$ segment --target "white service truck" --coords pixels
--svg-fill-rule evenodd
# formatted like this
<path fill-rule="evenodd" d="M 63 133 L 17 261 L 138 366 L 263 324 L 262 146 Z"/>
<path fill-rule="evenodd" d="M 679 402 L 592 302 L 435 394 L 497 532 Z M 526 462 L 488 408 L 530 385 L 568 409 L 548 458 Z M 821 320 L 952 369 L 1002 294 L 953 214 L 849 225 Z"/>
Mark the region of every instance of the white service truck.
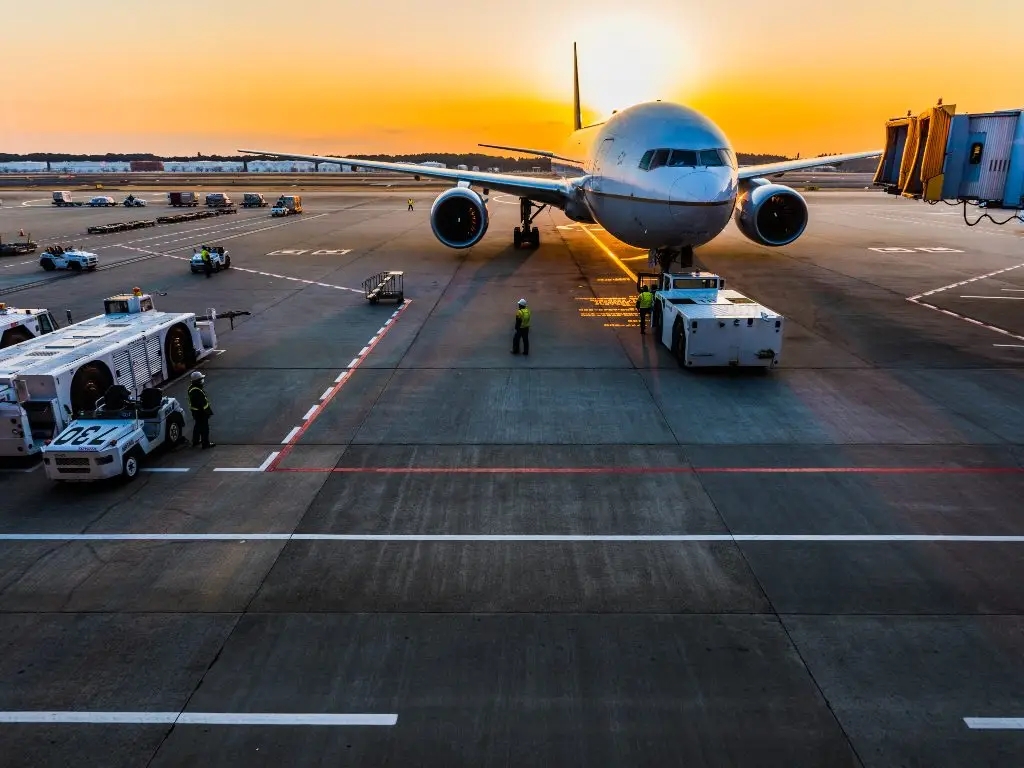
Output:
<path fill-rule="evenodd" d="M 82 271 L 94 271 L 99 263 L 98 257 L 93 253 L 80 250 L 73 246 L 67 247 L 56 245 L 49 247 L 40 254 L 40 266 L 47 271 L 61 270 Z"/>
<path fill-rule="evenodd" d="M 202 256 L 202 252 L 205 248 L 209 254 L 213 271 L 217 272 L 231 267 L 231 259 L 229 251 L 222 246 L 202 246 L 195 250 L 190 260 L 190 269 L 193 274 L 204 272 L 204 265 Z"/>
<path fill-rule="evenodd" d="M 95 405 L 94 409 L 71 422 L 56 438 L 42 449 L 44 471 L 50 479 L 58 481 L 95 481 L 120 476 L 130 480 L 138 474 L 141 461 L 160 448 L 172 448 L 182 440 L 185 421 L 184 410 L 175 398 L 164 396 L 161 389 L 152 387 L 143 389 L 138 399 L 134 399 L 130 391 L 122 385 L 113 385 Z"/>
<path fill-rule="evenodd" d="M 51 313 L 45 309 L 28 309 L 9 307 L 0 302 L 0 349 L 6 348 L 51 332 L 57 329 L 59 325 Z"/>
<path fill-rule="evenodd" d="M 76 415 L 91 410 L 113 384 L 121 384 L 134 393 L 176 379 L 212 353 L 217 343 L 213 319 L 199 321 L 194 313 L 156 311 L 151 295 L 136 291 L 104 300 L 104 314 L 67 326 L 0 351 L 0 457 L 20 457 L 34 455 L 65 430 Z"/>
<path fill-rule="evenodd" d="M 652 311 L 652 326 L 656 338 L 672 352 L 682 367 L 720 367 L 733 366 L 775 368 L 780 360 L 784 328 L 784 317 L 736 291 L 725 288 L 725 279 L 708 272 L 695 271 L 687 273 L 639 274 L 637 289 L 646 284 L 655 289 Z"/>

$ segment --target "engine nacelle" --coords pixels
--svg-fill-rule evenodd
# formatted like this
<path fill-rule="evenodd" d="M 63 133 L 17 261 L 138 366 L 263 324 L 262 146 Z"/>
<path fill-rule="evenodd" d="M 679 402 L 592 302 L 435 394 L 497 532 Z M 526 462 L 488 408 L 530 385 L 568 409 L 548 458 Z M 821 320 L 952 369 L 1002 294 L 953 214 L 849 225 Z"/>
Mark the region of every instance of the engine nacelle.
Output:
<path fill-rule="evenodd" d="M 755 179 L 744 183 L 734 211 L 734 219 L 739 230 L 749 239 L 759 244 L 769 246 L 782 246 L 793 242 L 803 233 L 808 221 L 807 205 L 801 195 L 791 188 L 782 185 L 769 183 L 766 179 Z"/>
<path fill-rule="evenodd" d="M 432 230 L 439 241 L 449 247 L 459 249 L 468 248 L 479 242 L 486 232 L 489 221 L 486 206 L 481 196 L 468 187 L 458 186 L 447 190 L 438 196 L 431 207 L 430 218 Z"/>

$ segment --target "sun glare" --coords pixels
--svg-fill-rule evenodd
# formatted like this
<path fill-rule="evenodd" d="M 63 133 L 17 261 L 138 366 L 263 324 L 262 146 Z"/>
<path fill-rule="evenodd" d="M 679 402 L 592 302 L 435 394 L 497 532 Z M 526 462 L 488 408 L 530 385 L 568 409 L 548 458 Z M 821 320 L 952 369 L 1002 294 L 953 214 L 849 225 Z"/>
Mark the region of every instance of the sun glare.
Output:
<path fill-rule="evenodd" d="M 697 57 L 685 31 L 674 29 L 672 24 L 659 24 L 655 17 L 617 14 L 613 17 L 595 20 L 583 26 L 576 35 L 579 48 L 579 62 L 581 97 L 584 107 L 598 113 L 602 119 L 608 117 L 612 112 L 641 102 L 659 99 L 672 100 L 697 80 Z"/>

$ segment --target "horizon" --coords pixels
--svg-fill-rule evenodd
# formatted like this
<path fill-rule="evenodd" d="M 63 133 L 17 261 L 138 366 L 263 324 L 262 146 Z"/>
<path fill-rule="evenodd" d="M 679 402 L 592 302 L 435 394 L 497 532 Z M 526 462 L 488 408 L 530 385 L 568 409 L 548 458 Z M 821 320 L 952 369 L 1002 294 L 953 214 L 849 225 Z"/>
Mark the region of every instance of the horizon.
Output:
<path fill-rule="evenodd" d="M 578 43 L 581 96 L 586 123 L 606 119 L 611 111 L 656 98 L 688 104 L 713 120 L 745 154 L 809 155 L 881 148 L 886 119 L 929 108 L 939 97 L 962 113 L 1016 108 L 999 78 L 980 78 L 960 62 L 984 61 L 988 72 L 1014 71 L 1014 25 L 992 25 L 1000 10 L 1017 11 L 1013 2 L 993 2 L 984 14 L 964 15 L 951 0 L 891 7 L 880 0 L 865 0 L 854 9 L 822 7 L 795 0 L 779 0 L 766 15 L 763 4 L 742 0 L 727 7 L 707 7 L 691 1 L 641 0 L 624 11 L 609 0 L 570 0 L 553 9 L 536 0 L 505 6 L 451 0 L 441 12 L 408 0 L 391 0 L 371 10 L 357 3 L 312 0 L 290 9 L 283 25 L 272 0 L 225 1 L 213 7 L 199 0 L 179 0 L 173 8 L 133 6 L 127 15 L 119 0 L 55 1 L 19 9 L 19 28 L 29 31 L 7 41 L 8 57 L 33 60 L 9 85 L 3 123 L 6 152 L 83 154 L 236 155 L 238 147 L 255 146 L 295 153 L 373 154 L 474 153 L 480 142 L 557 150 L 571 130 L 573 41 Z M 475 49 L 496 47 L 526 19 L 531 56 L 477 54 Z M 926 50 L 911 57 L 906 46 L 906 31 L 941 42 L 944 64 Z M 44 30 L 49 45 L 67 54 L 39 58 L 39 39 L 31 30 Z M 113 52 L 110 78 L 93 44 L 97 38 Z M 68 69 L 69 57 L 85 65 Z"/>

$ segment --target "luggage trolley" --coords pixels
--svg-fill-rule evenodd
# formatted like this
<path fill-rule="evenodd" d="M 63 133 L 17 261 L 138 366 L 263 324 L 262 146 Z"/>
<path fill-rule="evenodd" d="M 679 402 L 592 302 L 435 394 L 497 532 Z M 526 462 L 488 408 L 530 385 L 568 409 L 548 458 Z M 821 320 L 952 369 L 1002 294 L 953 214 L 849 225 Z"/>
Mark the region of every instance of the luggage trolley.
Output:
<path fill-rule="evenodd" d="M 379 273 L 369 278 L 362 283 L 367 300 L 372 304 L 376 304 L 380 299 L 395 299 L 398 304 L 404 303 L 404 271 L 388 271 Z"/>

